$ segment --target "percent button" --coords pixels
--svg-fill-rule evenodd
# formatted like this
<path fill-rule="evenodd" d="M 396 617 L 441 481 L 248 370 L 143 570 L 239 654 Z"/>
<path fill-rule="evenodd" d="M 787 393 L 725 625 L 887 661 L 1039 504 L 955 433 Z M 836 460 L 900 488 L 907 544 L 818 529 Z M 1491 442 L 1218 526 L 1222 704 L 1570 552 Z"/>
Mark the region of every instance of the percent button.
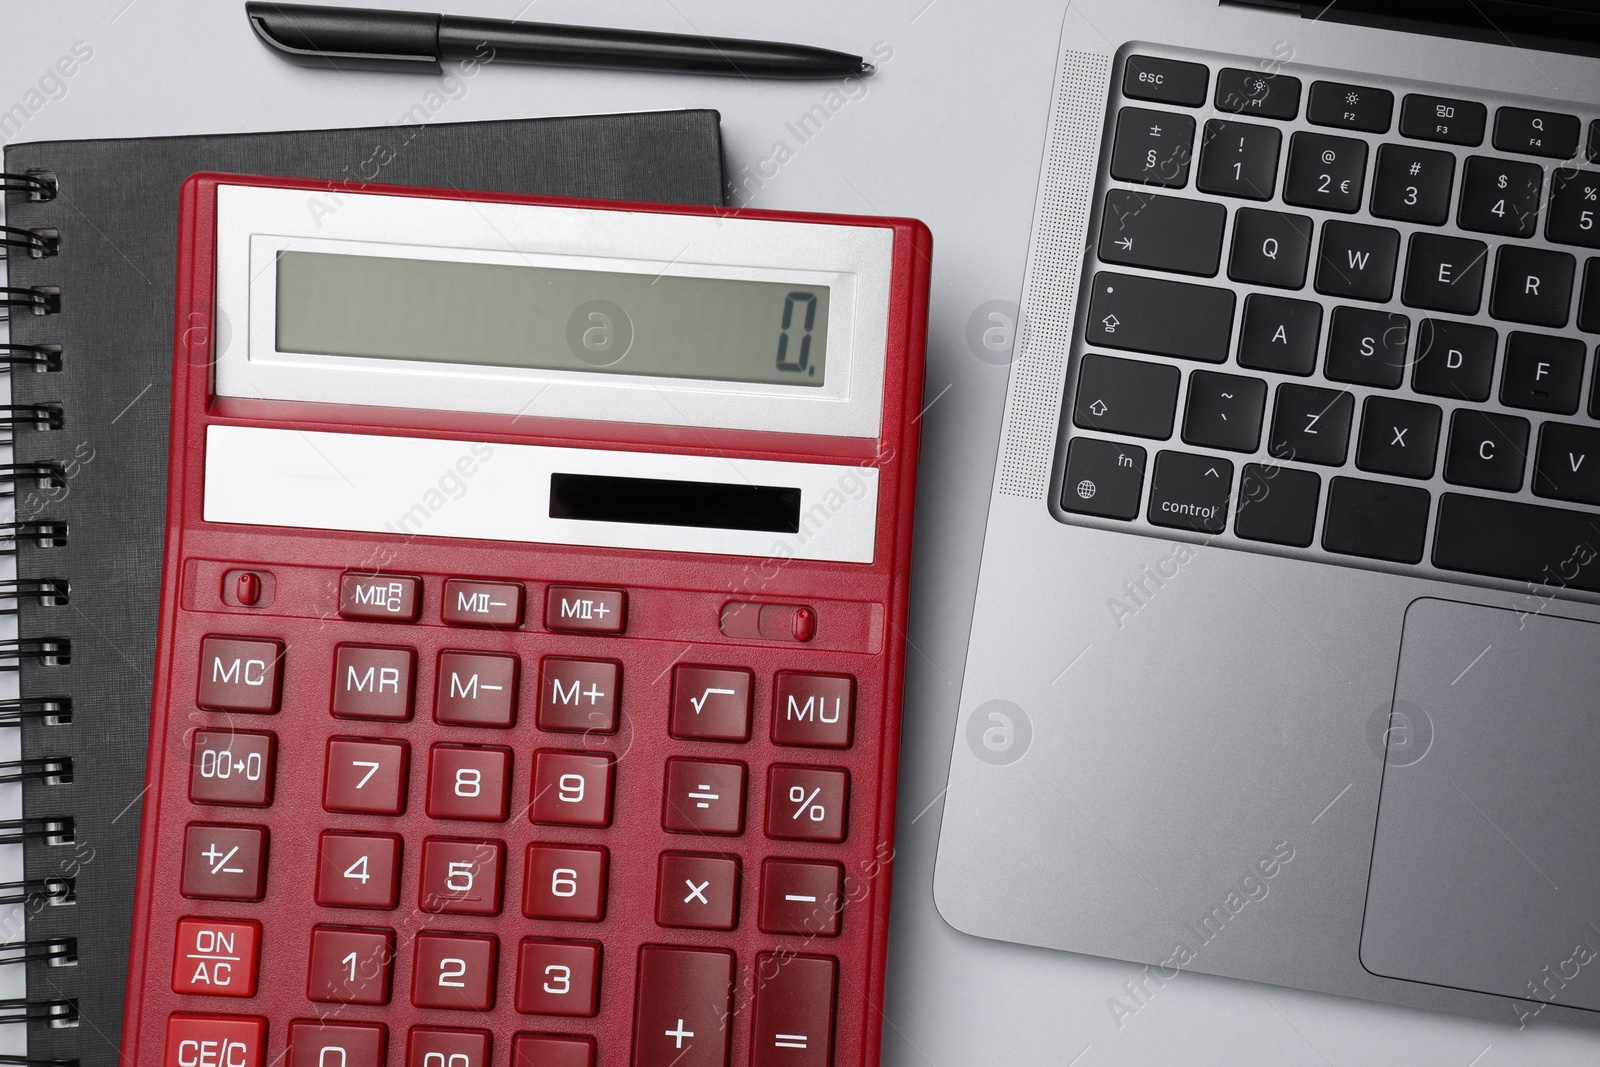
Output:
<path fill-rule="evenodd" d="M 765 828 L 768 837 L 778 839 L 839 842 L 845 839 L 849 780 L 848 772 L 841 768 L 776 765 L 769 772 Z"/>

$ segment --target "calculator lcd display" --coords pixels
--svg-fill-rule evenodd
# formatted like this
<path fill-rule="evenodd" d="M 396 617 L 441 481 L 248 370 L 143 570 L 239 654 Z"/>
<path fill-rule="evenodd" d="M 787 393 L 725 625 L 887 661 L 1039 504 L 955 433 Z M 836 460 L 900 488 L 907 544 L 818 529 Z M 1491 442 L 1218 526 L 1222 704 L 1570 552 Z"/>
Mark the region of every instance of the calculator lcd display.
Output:
<path fill-rule="evenodd" d="M 282 352 L 799 386 L 822 386 L 825 380 L 829 291 L 826 286 L 752 280 L 286 251 L 277 260 L 276 348 Z"/>
<path fill-rule="evenodd" d="M 802 490 L 796 487 L 769 486 L 552 472 L 549 514 L 551 518 L 703 528 L 795 533 L 800 529 Z"/>

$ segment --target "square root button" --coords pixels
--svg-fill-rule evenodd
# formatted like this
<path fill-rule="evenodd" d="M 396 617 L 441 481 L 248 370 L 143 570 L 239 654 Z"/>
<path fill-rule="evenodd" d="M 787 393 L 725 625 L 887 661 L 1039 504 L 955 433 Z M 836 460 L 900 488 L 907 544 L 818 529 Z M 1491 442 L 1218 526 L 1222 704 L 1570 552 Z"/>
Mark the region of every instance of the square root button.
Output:
<path fill-rule="evenodd" d="M 669 728 L 671 735 L 678 738 L 743 742 L 749 740 L 753 677 L 750 670 L 680 665 L 674 668 Z"/>
<path fill-rule="evenodd" d="M 625 630 L 626 608 L 626 595 L 623 591 L 551 584 L 547 591 L 545 625 L 548 630 L 560 631 L 619 634 Z"/>

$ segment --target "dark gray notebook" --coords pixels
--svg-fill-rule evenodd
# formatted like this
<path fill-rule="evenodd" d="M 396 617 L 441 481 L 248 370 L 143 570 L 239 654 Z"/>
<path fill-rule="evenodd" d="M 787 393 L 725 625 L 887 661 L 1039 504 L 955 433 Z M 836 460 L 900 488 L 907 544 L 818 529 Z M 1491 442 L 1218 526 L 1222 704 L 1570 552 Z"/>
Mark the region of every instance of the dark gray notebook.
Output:
<path fill-rule="evenodd" d="M 59 239 L 59 253 L 41 258 L 10 247 L 9 286 L 56 310 L 46 315 L 11 307 L 11 343 L 13 365 L 13 404 L 32 406 L 15 413 L 18 577 L 67 580 L 65 603 L 58 583 L 25 585 L 19 601 L 21 704 L 0 716 L 21 718 L 25 760 L 24 821 L 0 828 L 0 840 L 24 840 L 26 884 L 0 888 L 0 897 L 25 898 L 32 959 L 27 965 L 30 1061 L 117 1065 L 145 764 L 164 527 L 179 186 L 190 173 L 204 170 L 327 179 L 326 208 L 364 182 L 706 205 L 723 204 L 724 187 L 717 112 L 684 111 L 590 117 L 207 137 L 38 143 L 6 146 L 3 172 L 36 175 L 57 188 L 51 200 L 13 191 L 7 197 L 7 224 Z"/>

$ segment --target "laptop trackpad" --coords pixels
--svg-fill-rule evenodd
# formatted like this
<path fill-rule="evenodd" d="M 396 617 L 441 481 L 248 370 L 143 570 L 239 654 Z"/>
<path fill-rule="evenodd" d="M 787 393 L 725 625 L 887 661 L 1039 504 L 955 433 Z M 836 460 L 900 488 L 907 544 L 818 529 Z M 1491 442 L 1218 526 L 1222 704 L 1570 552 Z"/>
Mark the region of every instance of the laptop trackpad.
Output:
<path fill-rule="evenodd" d="M 1406 616 L 1360 953 L 1365 968 L 1382 976 L 1600 1010 L 1600 625 L 1425 598 L 1410 605 Z"/>

